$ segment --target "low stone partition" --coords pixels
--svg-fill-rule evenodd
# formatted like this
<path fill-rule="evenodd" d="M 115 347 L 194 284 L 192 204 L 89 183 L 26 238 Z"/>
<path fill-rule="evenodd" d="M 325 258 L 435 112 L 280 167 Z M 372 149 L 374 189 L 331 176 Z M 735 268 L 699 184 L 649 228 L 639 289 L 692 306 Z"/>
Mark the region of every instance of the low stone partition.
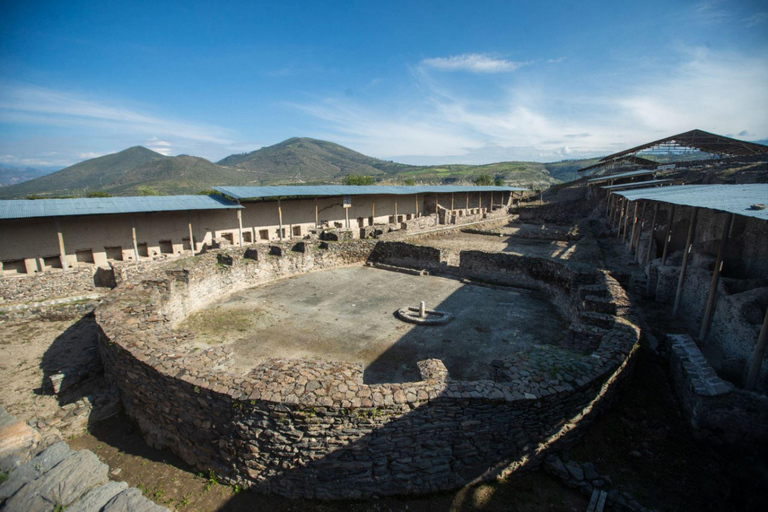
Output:
<path fill-rule="evenodd" d="M 21 304 L 31 302 L 39 302 L 72 296 L 86 295 L 97 290 L 94 280 L 94 268 L 90 266 L 83 266 L 64 271 L 60 270 L 19 276 L 6 276 L 0 277 L 0 305 L 7 304 Z"/>
<path fill-rule="evenodd" d="M 95 311 L 102 330 L 100 349 L 108 377 L 118 385 L 127 414 L 137 423 L 150 445 L 169 448 L 200 470 L 212 470 L 228 482 L 293 497 L 335 499 L 432 492 L 455 488 L 471 481 L 492 479 L 535 466 L 548 452 L 571 445 L 600 410 L 610 404 L 622 382 L 630 372 L 640 332 L 621 307 L 612 314 L 592 312 L 586 297 L 601 296 L 627 301 L 622 289 L 607 275 L 596 271 L 574 270 L 559 263 L 509 255 L 462 253 L 462 265 L 468 276 L 502 282 L 524 282 L 558 294 L 575 325 L 580 325 L 599 341 L 594 351 L 580 359 L 578 373 L 561 372 L 543 379 L 518 366 L 496 380 L 453 381 L 440 360 L 419 361 L 420 381 L 402 383 L 364 384 L 361 364 L 310 359 L 271 359 L 243 374 L 229 369 L 230 349 L 222 345 L 197 351 L 188 343 L 194 335 L 173 328 L 185 315 L 229 293 L 275 279 L 309 271 L 395 258 L 398 250 L 419 263 L 434 256 L 412 247 L 368 241 L 286 246 L 280 254 L 259 249 L 229 249 L 178 261 L 116 288 Z M 583 314 L 596 315 L 599 326 L 582 321 Z"/>
<path fill-rule="evenodd" d="M 403 242 L 383 242 L 376 245 L 371 254 L 371 260 L 378 263 L 389 265 L 419 269 L 435 269 L 439 267 L 441 263 L 441 253 L 440 249 L 431 247 L 414 245 Z"/>
<path fill-rule="evenodd" d="M 692 338 L 686 334 L 675 334 L 666 336 L 670 347 L 670 367 L 676 392 L 695 436 L 721 442 L 736 443 L 751 447 L 768 445 L 768 397 L 761 394 L 738 389 L 720 379 Z"/>

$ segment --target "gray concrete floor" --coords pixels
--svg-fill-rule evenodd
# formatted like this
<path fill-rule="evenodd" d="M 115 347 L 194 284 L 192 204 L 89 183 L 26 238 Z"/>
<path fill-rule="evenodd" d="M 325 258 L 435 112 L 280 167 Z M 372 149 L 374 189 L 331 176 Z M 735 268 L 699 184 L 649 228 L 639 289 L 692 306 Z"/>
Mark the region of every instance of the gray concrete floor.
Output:
<path fill-rule="evenodd" d="M 364 363 L 366 382 L 405 382 L 419 379 L 416 363 L 423 359 L 440 358 L 444 363 L 453 379 L 492 379 L 490 362 L 513 354 L 540 343 L 557 344 L 567 333 L 567 324 L 553 305 L 542 294 L 522 289 L 495 289 L 435 276 L 415 276 L 367 267 L 350 267 L 306 274 L 240 292 L 199 313 L 191 316 L 179 327 L 195 331 L 199 343 L 231 343 L 234 349 L 236 366 L 245 371 L 269 357 L 301 358 L 312 357 Z M 418 326 L 400 321 L 393 315 L 396 310 L 406 305 L 417 306 L 420 300 L 426 301 L 427 308 L 448 311 L 456 317 L 446 326 Z"/>

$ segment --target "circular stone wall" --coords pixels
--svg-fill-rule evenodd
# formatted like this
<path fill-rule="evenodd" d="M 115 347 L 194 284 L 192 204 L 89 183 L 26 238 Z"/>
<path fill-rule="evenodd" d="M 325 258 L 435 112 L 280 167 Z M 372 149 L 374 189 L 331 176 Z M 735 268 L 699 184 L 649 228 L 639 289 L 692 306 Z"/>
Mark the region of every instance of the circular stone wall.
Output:
<path fill-rule="evenodd" d="M 122 284 L 97 308 L 96 316 L 103 333 L 100 347 L 107 374 L 119 387 L 127 414 L 136 421 L 150 445 L 170 448 L 187 462 L 203 470 L 211 469 L 227 481 L 286 496 L 316 498 L 355 498 L 395 494 L 424 493 L 454 488 L 479 478 L 494 478 L 533 464 L 548 451 L 572 442 L 599 409 L 607 405 L 628 372 L 640 330 L 627 317 L 628 297 L 613 279 L 599 271 L 569 267 L 556 261 L 471 251 L 462 252 L 459 267 L 442 266 L 439 250 L 400 243 L 357 241 L 340 243 L 301 244 L 225 250 L 175 262 Z M 365 263 L 449 272 L 460 277 L 498 284 L 532 287 L 544 291 L 571 322 L 566 343 L 586 353 L 577 363 L 542 372 L 538 358 L 498 360 L 495 380 L 461 381 L 451 380 L 441 360 L 419 361 L 420 381 L 393 384 L 364 384 L 362 364 L 300 359 L 271 359 L 244 374 L 231 371 L 229 348 L 219 345 L 203 351 L 191 348 L 191 333 L 173 329 L 185 316 L 224 295 L 279 278 L 315 270 Z"/>

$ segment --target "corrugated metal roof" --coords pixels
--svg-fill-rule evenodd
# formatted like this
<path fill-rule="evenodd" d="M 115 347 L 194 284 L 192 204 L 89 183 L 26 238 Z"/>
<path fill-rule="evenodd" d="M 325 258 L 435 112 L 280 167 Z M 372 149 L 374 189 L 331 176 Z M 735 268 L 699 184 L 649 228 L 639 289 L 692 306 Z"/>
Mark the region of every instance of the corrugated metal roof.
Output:
<path fill-rule="evenodd" d="M 220 196 L 192 195 L 182 195 L 178 196 L 149 196 L 127 197 L 52 199 L 24 200 L 0 200 L 0 219 L 10 219 L 85 215 L 118 214 L 150 212 L 224 209 L 243 208 L 241 206 Z"/>
<path fill-rule="evenodd" d="M 658 171 L 652 170 L 641 169 L 641 170 L 634 171 L 611 175 L 607 175 L 601 176 L 597 178 L 590 179 L 586 182 L 591 183 L 606 181 L 636 176 L 639 176 L 655 174 Z"/>
<path fill-rule="evenodd" d="M 768 205 L 768 184 L 740 184 L 738 185 L 687 185 L 673 186 L 617 192 L 617 194 L 631 201 L 640 200 L 648 200 L 686 206 L 699 207 L 752 217 L 768 221 L 768 209 L 760 210 L 754 210 L 749 207 L 754 204 Z"/>
<path fill-rule="evenodd" d="M 622 184 L 606 186 L 601 187 L 602 189 L 611 190 L 616 190 L 632 188 L 641 188 L 650 185 L 656 185 L 671 182 L 675 180 L 669 179 L 657 179 L 655 180 L 651 180 L 639 182 L 626 183 Z"/>
<path fill-rule="evenodd" d="M 431 193 L 446 193 L 518 191 L 529 191 L 526 189 L 517 187 L 495 186 L 360 186 L 320 185 L 318 186 L 266 186 L 262 187 L 238 186 L 227 187 L 221 186 L 214 187 L 214 189 L 230 197 L 242 200 L 263 198 L 286 197 L 320 197 L 352 195 L 405 195 Z"/>

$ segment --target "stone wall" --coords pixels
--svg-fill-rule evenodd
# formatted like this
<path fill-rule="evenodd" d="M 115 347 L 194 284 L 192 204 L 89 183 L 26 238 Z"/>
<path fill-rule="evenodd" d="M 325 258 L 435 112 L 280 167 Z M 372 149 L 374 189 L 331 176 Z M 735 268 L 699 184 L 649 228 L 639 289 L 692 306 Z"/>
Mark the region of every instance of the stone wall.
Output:
<path fill-rule="evenodd" d="M 271 359 L 241 376 L 228 370 L 229 348 L 219 346 L 200 352 L 185 347 L 192 334 L 172 329 L 186 314 L 233 291 L 297 273 L 394 257 L 394 250 L 406 251 L 419 264 L 435 255 L 399 245 L 359 241 L 285 248 L 280 252 L 225 250 L 177 262 L 116 288 L 96 310 L 97 321 L 102 329 L 100 348 L 108 376 L 119 386 L 127 414 L 137 422 L 150 445 L 169 448 L 200 470 L 212 469 L 225 480 L 288 496 L 315 498 L 353 498 L 438 491 L 454 488 L 475 479 L 490 479 L 534 464 L 549 451 L 573 442 L 594 416 L 615 397 L 617 386 L 628 376 L 640 333 L 624 312 L 598 313 L 592 307 L 596 298 L 626 303 L 622 289 L 602 272 L 573 270 L 553 262 L 538 262 L 509 255 L 462 254 L 466 274 L 490 276 L 494 268 L 508 279 L 531 267 L 545 289 L 556 288 L 573 300 L 571 321 L 599 341 L 574 376 L 566 372 L 532 383 L 524 367 L 510 371 L 503 381 L 453 381 L 439 360 L 419 361 L 422 381 L 364 385 L 362 365 L 330 361 Z"/>
<path fill-rule="evenodd" d="M 6 276 L 0 277 L 0 304 L 21 304 L 31 302 L 38 302 L 71 296 L 86 295 L 95 291 L 97 287 L 94 281 L 94 268 L 90 266 L 85 266 L 63 271 L 56 271 L 18 276 Z"/>
<path fill-rule="evenodd" d="M 768 397 L 757 393 L 736 389 L 718 377 L 714 370 L 709 364 L 692 338 L 687 335 L 668 335 L 670 347 L 670 368 L 676 392 L 695 435 L 700 438 L 704 438 L 719 442 L 740 443 L 746 446 L 766 445 L 768 441 Z"/>
<path fill-rule="evenodd" d="M 370 257 L 376 262 L 389 265 L 419 269 L 435 269 L 440 266 L 441 258 L 441 253 L 440 249 L 430 247 L 413 245 L 403 242 L 383 242 L 376 245 Z"/>

